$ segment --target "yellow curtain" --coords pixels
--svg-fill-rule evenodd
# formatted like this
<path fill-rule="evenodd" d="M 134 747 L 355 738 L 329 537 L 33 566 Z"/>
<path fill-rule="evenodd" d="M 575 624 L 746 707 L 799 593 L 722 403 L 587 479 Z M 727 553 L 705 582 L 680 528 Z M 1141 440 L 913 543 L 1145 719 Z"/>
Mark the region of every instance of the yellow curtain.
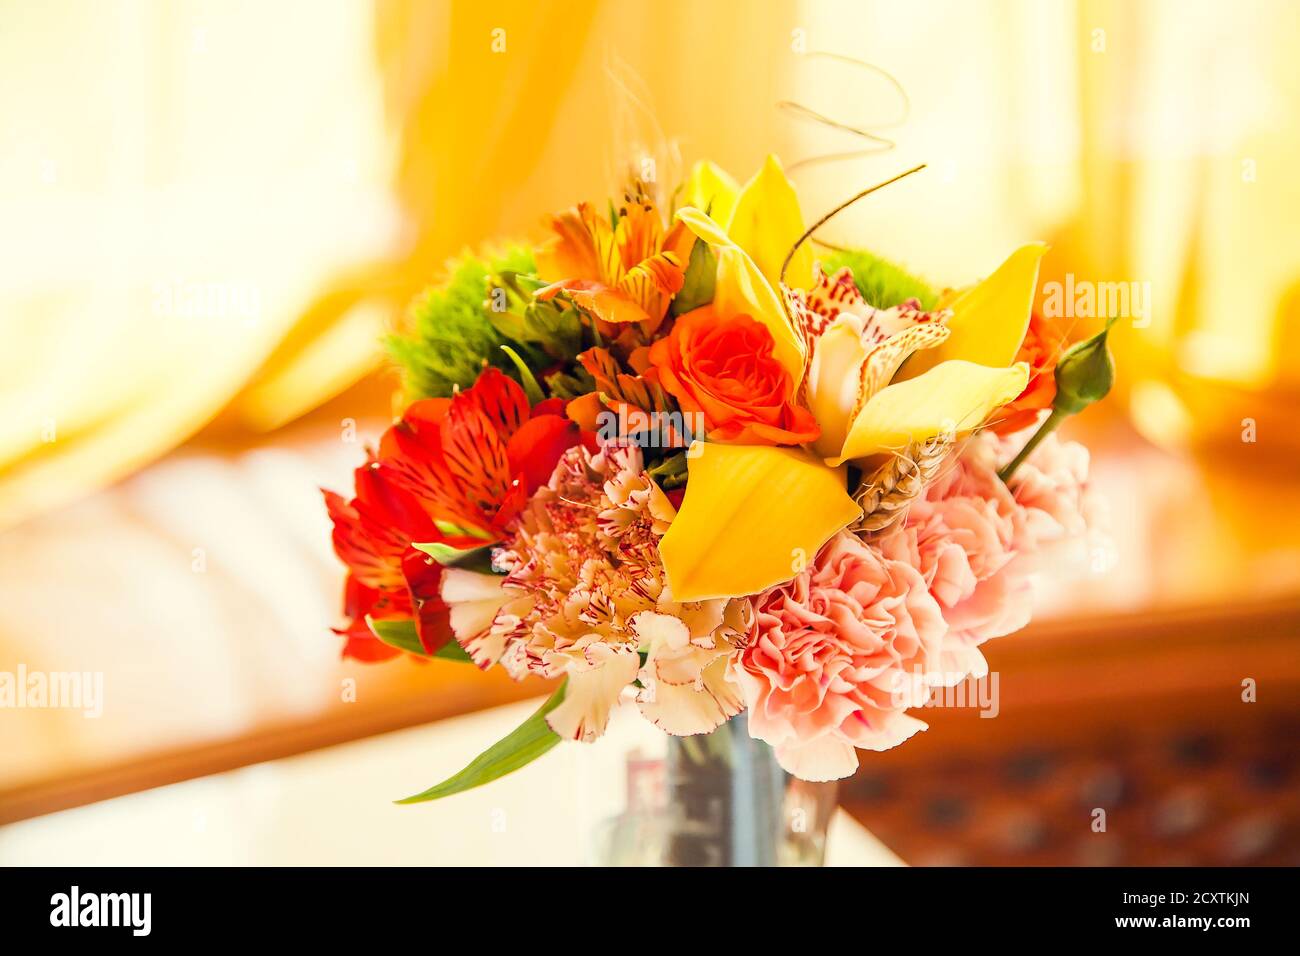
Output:
<path fill-rule="evenodd" d="M 1121 324 L 1118 337 L 1134 422 L 1155 442 L 1202 446 L 1283 462 L 1300 446 L 1289 423 L 1300 388 L 1300 181 L 1293 173 L 1300 150 L 1300 9 L 1284 0 L 1244 0 L 1238 3 L 1094 0 L 1080 7 L 1082 117 L 1085 197 L 1073 235 L 1078 273 L 1148 283 L 1153 303 L 1149 322 Z M 1247 440 L 1252 421 L 1258 443 Z"/>
<path fill-rule="evenodd" d="M 988 271 L 1019 240 L 1044 237 L 1056 244 L 1044 275 L 1151 282 L 1154 312 L 1149 328 L 1119 330 L 1127 383 L 1147 379 L 1133 406 L 1154 432 L 1214 418 L 1226 429 L 1247 409 L 1285 406 L 1300 383 L 1295 353 L 1300 292 L 1300 187 L 1289 169 L 1300 150 L 1297 11 L 1284 0 L 1036 3 L 1007 0 L 898 4 L 833 0 L 495 3 L 407 0 L 260 3 L 145 0 L 98 3 L 8 4 L 0 40 L 0 255 L 0 528 L 115 479 L 164 453 L 217 417 L 237 434 L 274 429 L 340 392 L 377 365 L 379 337 L 450 254 L 499 236 L 536 234 L 543 213 L 616 188 L 629 157 L 650 156 L 667 183 L 685 160 L 708 155 L 742 177 L 771 149 L 793 161 L 860 145 L 775 105 L 790 99 L 845 123 L 882 129 L 898 147 L 876 157 L 794 170 L 809 212 L 922 160 L 930 169 L 852 209 L 826 235 L 868 244 L 940 282 L 964 282 Z M 905 124 L 896 91 L 881 77 L 816 53 L 839 53 L 876 63 L 900 79 L 912 102 Z"/>
<path fill-rule="evenodd" d="M 371 32 L 370 13 L 360 4 L 154 2 L 6 4 L 0 40 L 0 240 L 5 264 L 0 285 L 0 528 L 125 475 L 192 435 L 254 379 L 259 368 L 290 337 L 322 279 L 393 249 L 400 234 L 401 214 L 388 192 L 391 147 L 377 106 L 381 92 L 364 38 Z M 356 372 L 329 369 L 302 392 L 317 397 L 350 382 Z M 371 361 L 378 324 L 354 337 L 354 351 Z"/>
<path fill-rule="evenodd" d="M 988 271 L 1016 243 L 1033 237 L 1051 242 L 1041 281 L 1137 284 L 1149 297 L 1147 316 L 1123 315 L 1113 334 L 1120 364 L 1119 392 L 1139 429 L 1156 442 L 1182 447 L 1204 445 L 1293 466 L 1300 439 L 1289 421 L 1300 390 L 1300 181 L 1293 173 L 1300 146 L 1300 7 L 1287 0 L 1079 0 L 1073 3 L 935 0 L 910 4 L 809 1 L 798 14 L 810 48 L 867 59 L 900 79 L 912 108 L 901 125 L 898 94 L 880 76 L 842 63 L 807 56 L 790 74 L 795 98 L 845 124 L 869 128 L 896 141 L 896 148 L 872 157 L 808 168 L 796 174 L 808 206 L 823 209 L 857 189 L 923 161 L 929 169 L 855 207 L 824 232 L 830 239 L 867 244 L 940 282 L 963 282 Z M 827 154 L 854 148 L 845 132 L 805 125 L 795 153 Z M 1081 333 L 1101 321 L 1084 316 L 1075 327 Z M 1259 442 L 1242 441 L 1254 422 Z"/>
<path fill-rule="evenodd" d="M 683 0 L 652 4 L 515 1 L 490 5 L 446 0 L 259 4 L 148 0 L 91 6 L 69 1 L 9 7 L 0 41 L 0 98 L 11 143 L 0 163 L 0 219 L 7 265 L 0 291 L 0 529 L 128 474 L 217 419 L 236 433 L 277 428 L 347 387 L 378 363 L 380 337 L 450 254 L 496 237 L 537 232 L 543 212 L 604 194 L 622 179 L 627 156 L 646 150 L 673 176 L 676 155 L 663 134 L 680 137 L 684 148 L 745 170 L 776 143 L 773 104 L 781 71 L 762 67 L 787 47 L 796 3 L 773 3 L 759 17 L 744 0 L 702 6 Z"/>

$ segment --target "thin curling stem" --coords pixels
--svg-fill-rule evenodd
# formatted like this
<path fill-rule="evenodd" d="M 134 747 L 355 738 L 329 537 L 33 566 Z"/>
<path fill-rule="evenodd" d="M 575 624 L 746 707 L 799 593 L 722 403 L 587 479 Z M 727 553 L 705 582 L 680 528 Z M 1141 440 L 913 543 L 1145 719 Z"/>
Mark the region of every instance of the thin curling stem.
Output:
<path fill-rule="evenodd" d="M 860 192 L 831 210 L 811 226 L 795 241 L 784 260 L 779 275 L 779 281 L 783 286 L 786 273 L 791 260 L 802 244 L 806 241 L 819 229 L 837 215 L 859 200 L 872 193 L 896 182 L 925 168 L 927 164 L 921 164 L 885 181 L 872 186 Z"/>

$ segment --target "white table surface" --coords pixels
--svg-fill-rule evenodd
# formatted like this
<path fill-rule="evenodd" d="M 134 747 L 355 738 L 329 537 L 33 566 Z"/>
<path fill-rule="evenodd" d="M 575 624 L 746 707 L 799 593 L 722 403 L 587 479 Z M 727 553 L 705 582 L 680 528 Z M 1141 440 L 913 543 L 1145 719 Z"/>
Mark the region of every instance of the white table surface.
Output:
<path fill-rule="evenodd" d="M 624 809 L 624 758 L 635 747 L 652 754 L 663 745 L 658 731 L 626 707 L 616 713 L 608 736 L 594 745 L 562 744 L 534 763 L 485 787 L 429 804 L 397 807 L 392 800 L 421 790 L 451 774 L 534 711 L 539 702 L 529 701 L 183 783 L 0 827 L 0 865 L 581 865 L 596 862 L 595 838 L 600 823 Z M 843 811 L 836 811 L 828 841 L 828 866 L 902 865 L 900 860 Z"/>

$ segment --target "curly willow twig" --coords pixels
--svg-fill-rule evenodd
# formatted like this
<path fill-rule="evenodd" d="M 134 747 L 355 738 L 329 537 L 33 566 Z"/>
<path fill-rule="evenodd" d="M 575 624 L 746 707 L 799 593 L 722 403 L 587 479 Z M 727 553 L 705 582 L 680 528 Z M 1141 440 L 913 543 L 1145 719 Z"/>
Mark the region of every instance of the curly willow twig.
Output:
<path fill-rule="evenodd" d="M 794 243 L 783 261 L 779 276 L 779 282 L 783 285 L 790 262 L 801 245 L 815 232 L 837 215 L 864 197 L 926 168 L 926 164 L 920 164 L 887 180 L 867 188 L 837 206 L 818 220 L 803 233 Z"/>
<path fill-rule="evenodd" d="M 815 164 L 857 159 L 887 151 L 895 147 L 895 141 L 879 134 L 879 130 L 891 129 L 903 125 L 909 117 L 911 108 L 910 99 L 904 87 L 895 76 L 876 64 L 850 56 L 826 51 L 808 51 L 803 57 L 809 60 L 820 59 L 836 61 L 873 73 L 886 79 L 897 94 L 901 105 L 897 118 L 886 122 L 871 124 L 871 128 L 853 125 L 828 116 L 804 104 L 789 100 L 778 101 L 777 107 L 828 128 L 850 134 L 865 140 L 870 144 L 864 148 L 810 156 L 788 165 L 789 172 Z"/>

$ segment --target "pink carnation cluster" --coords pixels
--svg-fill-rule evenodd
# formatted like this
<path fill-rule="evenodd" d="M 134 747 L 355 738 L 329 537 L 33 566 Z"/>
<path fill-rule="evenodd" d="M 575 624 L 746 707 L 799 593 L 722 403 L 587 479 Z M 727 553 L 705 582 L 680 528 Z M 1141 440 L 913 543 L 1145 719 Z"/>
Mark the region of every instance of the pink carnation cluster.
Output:
<path fill-rule="evenodd" d="M 1028 438 L 1024 433 L 1003 438 L 987 431 L 974 439 L 911 507 L 905 521 L 878 542 L 883 552 L 920 569 L 950 628 L 944 642 L 942 670 L 960 679 L 985 676 L 988 666 L 979 648 L 985 641 L 1021 630 L 1030 620 L 1036 572 L 1054 563 L 1061 564 L 1086 554 L 1091 529 L 1098 524 L 1093 497 L 1087 493 L 1088 452 L 1082 445 L 1048 436 L 1016 471 L 1008 487 L 996 472 Z"/>
<path fill-rule="evenodd" d="M 819 552 L 811 566 L 787 583 L 768 590 L 755 599 L 755 622 L 751 640 L 733 663 L 732 671 L 749 710 L 749 733 L 773 745 L 781 766 L 804 780 L 830 780 L 849 775 L 857 766 L 856 748 L 884 750 L 900 743 L 925 726 L 904 711 L 925 701 L 927 694 L 924 678 L 941 652 L 946 627 L 942 612 L 919 572 L 908 564 L 888 558 L 850 532 L 841 531 Z"/>
<path fill-rule="evenodd" d="M 448 568 L 441 589 L 457 636 L 481 667 L 499 660 L 513 676 L 568 677 L 566 697 L 547 720 L 563 736 L 590 741 L 601 734 L 619 697 L 636 681 L 636 702 L 646 717 L 671 734 L 705 733 L 747 707 L 750 734 L 771 744 L 783 768 L 807 781 L 847 777 L 858 767 L 857 749 L 886 750 L 927 726 L 907 711 L 925 704 L 933 690 L 988 673 L 980 645 L 1025 626 L 1030 616 L 1034 572 L 1067 547 L 1083 548 L 1096 522 L 1087 485 L 1088 457 L 1084 447 L 1047 437 L 1006 485 L 996 472 L 1026 437 L 982 433 L 953 456 L 894 528 L 875 536 L 840 530 L 794 578 L 753 597 L 675 603 L 656 548 L 675 514 L 672 504 L 645 472 L 637 448 L 569 449 L 514 523 L 508 542 L 494 556 L 505 576 Z"/>
<path fill-rule="evenodd" d="M 783 767 L 805 780 L 827 780 L 847 776 L 857 768 L 856 748 L 883 750 L 898 744 L 926 726 L 905 711 L 924 702 L 931 689 L 988 673 L 979 645 L 1025 626 L 1032 611 L 1033 573 L 1063 547 L 1085 548 L 1090 529 L 1096 525 L 1093 502 L 1087 491 L 1088 452 L 1080 445 L 1047 438 L 1015 474 L 1008 488 L 996 471 L 1027 436 L 977 436 L 912 505 L 904 521 L 886 533 L 864 541 L 845 531 L 834 537 L 795 579 L 755 597 L 755 622 L 749 643 L 733 662 L 732 672 L 750 709 L 750 733 L 772 744 Z"/>

